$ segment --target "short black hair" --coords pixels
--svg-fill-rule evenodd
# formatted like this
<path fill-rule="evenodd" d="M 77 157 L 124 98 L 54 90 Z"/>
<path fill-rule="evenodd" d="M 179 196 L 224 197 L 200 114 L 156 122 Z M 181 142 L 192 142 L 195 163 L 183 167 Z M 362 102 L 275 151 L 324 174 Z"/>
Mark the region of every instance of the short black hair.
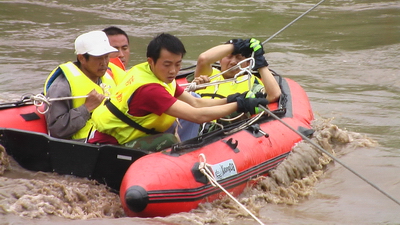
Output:
<path fill-rule="evenodd" d="M 170 52 L 175 54 L 184 56 L 186 52 L 185 48 L 183 44 L 180 39 L 179 40 L 176 36 L 166 33 L 161 33 L 153 38 L 153 40 L 148 44 L 147 49 L 147 55 L 145 56 L 152 58 L 156 63 L 160 56 L 161 49 L 165 49 Z"/>
<path fill-rule="evenodd" d="M 87 61 L 90 57 L 91 56 L 87 53 L 83 53 L 85 54 L 82 54 Z M 81 63 L 78 58 L 77 56 L 76 64 L 80 69 Z"/>
<path fill-rule="evenodd" d="M 129 38 L 126 32 L 120 28 L 115 26 L 111 26 L 109 27 L 108 27 L 102 30 L 102 31 L 106 33 L 107 36 L 110 36 L 122 34 L 123 35 L 127 38 L 129 44 Z"/>
<path fill-rule="evenodd" d="M 246 58 L 247 58 L 251 57 L 252 53 L 253 52 L 249 49 L 245 50 L 247 49 L 243 50 L 243 52 L 239 53 L 232 53 L 232 55 L 236 55 L 240 54 Z M 237 43 L 239 41 L 244 41 L 241 39 L 231 39 L 228 41 L 224 43 L 227 44 L 231 44 L 235 45 L 235 43 Z"/>

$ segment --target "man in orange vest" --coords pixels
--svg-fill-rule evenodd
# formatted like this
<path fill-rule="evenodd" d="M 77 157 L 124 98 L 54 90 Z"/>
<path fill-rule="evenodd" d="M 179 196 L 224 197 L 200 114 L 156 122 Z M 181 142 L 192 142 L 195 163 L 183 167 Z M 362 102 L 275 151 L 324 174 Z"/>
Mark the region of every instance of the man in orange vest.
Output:
<path fill-rule="evenodd" d="M 129 38 L 126 32 L 118 27 L 114 26 L 111 26 L 104 29 L 103 30 L 106 34 L 109 40 L 111 46 L 117 49 L 119 51 L 118 52 L 110 54 L 110 62 L 120 67 L 121 69 L 126 70 L 127 66 L 129 62 L 130 55 Z"/>

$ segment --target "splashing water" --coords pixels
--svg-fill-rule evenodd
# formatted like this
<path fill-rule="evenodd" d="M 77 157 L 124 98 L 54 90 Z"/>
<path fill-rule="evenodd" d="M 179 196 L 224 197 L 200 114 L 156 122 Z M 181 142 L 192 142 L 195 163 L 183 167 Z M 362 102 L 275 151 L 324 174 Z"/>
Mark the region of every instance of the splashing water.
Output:
<path fill-rule="evenodd" d="M 0 190 L 8 190 L 6 195 L 0 195 L 0 202 L 2 206 L 0 212 L 17 214 L 22 217 L 33 218 L 40 218 L 52 215 L 69 219 L 118 218 L 125 216 L 118 196 L 105 186 L 89 180 L 70 176 L 62 176 L 54 174 L 38 172 L 30 179 L 21 178 L 13 179 L 5 177 L 0 177 Z M 269 176 L 261 176 L 251 181 L 249 186 L 238 199 L 243 204 L 254 214 L 258 216 L 260 208 L 268 204 L 280 204 L 293 205 L 305 200 L 314 193 L 314 186 L 323 176 L 329 166 L 334 166 L 334 161 L 305 140 L 295 145 L 288 157 L 275 169 L 270 172 Z M 376 146 L 377 142 L 363 135 L 341 129 L 331 123 L 332 119 L 319 119 L 312 122 L 315 132 L 311 140 L 335 155 L 342 155 L 359 147 L 371 147 Z M 181 213 L 158 219 L 168 222 L 174 222 L 179 221 L 180 224 L 203 224 L 207 223 L 228 224 L 237 217 L 252 220 L 235 202 L 227 197 L 224 197 L 211 203 L 204 203 L 190 213 Z M 14 167 L 9 165 L 11 160 L 1 145 L 0 148 L 0 173 L 3 174 Z M 14 187 L 18 183 L 18 188 Z"/>
<path fill-rule="evenodd" d="M 3 175 L 6 170 L 10 170 L 10 161 L 5 149 L 4 148 L 4 147 L 0 145 L 0 175 Z"/>
<path fill-rule="evenodd" d="M 329 165 L 334 166 L 334 161 L 328 156 L 322 153 L 311 144 L 306 141 L 300 141 L 292 150 L 288 157 L 275 169 L 270 172 L 269 176 L 261 176 L 251 181 L 256 185 L 249 186 L 238 198 L 239 202 L 243 204 L 255 215 L 259 215 L 259 210 L 267 204 L 280 204 L 293 205 L 305 200 L 314 193 L 314 187 L 318 180 L 322 178 Z M 377 145 L 377 142 L 361 134 L 340 129 L 335 125 L 331 123 L 334 118 L 314 120 L 312 126 L 315 132 L 311 140 L 321 146 L 328 151 L 335 155 L 339 152 L 341 155 L 358 147 L 373 147 Z M 234 201 L 227 197 L 225 197 L 212 203 L 202 203 L 192 214 L 186 213 L 170 216 L 163 219 L 167 222 L 176 222 L 176 217 L 180 217 L 179 224 L 190 224 L 194 221 L 199 224 L 215 223 L 216 224 L 229 224 L 237 217 L 242 219 L 245 218 L 252 220 Z"/>

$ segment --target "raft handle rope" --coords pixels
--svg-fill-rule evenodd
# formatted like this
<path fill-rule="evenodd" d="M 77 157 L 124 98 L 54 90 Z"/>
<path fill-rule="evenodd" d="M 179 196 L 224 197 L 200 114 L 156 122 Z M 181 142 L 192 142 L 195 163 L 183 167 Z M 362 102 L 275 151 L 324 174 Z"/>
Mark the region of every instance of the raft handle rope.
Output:
<path fill-rule="evenodd" d="M 200 172 L 204 174 L 210 182 L 212 186 L 220 188 L 220 189 L 244 210 L 255 220 L 260 224 L 263 225 L 265 224 L 260 220 L 252 213 L 242 204 L 226 190 L 221 186 L 215 178 L 213 174 L 210 170 L 211 165 L 206 163 L 206 156 L 202 153 L 200 154 L 199 155 L 199 168 Z"/>
<path fill-rule="evenodd" d="M 45 96 L 42 94 L 36 94 L 38 95 L 31 96 L 30 99 L 36 107 L 37 112 L 41 114 L 44 114 L 48 112 L 49 108 L 48 106 L 50 106 L 52 101 L 57 101 L 70 100 L 74 99 L 87 98 L 88 96 L 89 95 L 81 96 L 73 96 L 65 97 L 53 98 L 49 98 Z M 110 86 L 103 83 L 101 83 L 100 86 L 101 87 L 106 98 L 109 98 L 110 94 L 109 90 L 110 88 Z M 39 108 L 43 106 L 43 105 L 47 105 L 46 106 L 44 111 L 41 111 Z"/>
<path fill-rule="evenodd" d="M 259 120 L 265 113 L 266 112 L 262 111 L 256 115 L 245 122 L 238 127 L 223 133 L 226 135 L 232 134 L 236 132 L 247 128 Z"/>
<path fill-rule="evenodd" d="M 233 78 L 225 79 L 221 81 L 210 82 L 208 83 L 198 84 L 198 85 L 194 82 L 179 85 L 182 87 L 186 87 L 185 91 L 191 92 L 189 91 L 194 91 L 201 88 L 205 88 L 205 87 L 218 85 L 224 83 L 232 82 L 239 83 L 249 80 L 249 85 L 251 85 L 250 83 L 250 79 L 249 79 L 252 74 L 251 69 L 253 67 L 254 63 L 254 59 L 255 58 L 251 57 L 243 60 L 238 63 L 234 66 L 222 72 L 215 75 L 208 77 L 211 79 L 210 80 L 215 78 L 219 76 L 221 76 L 229 71 L 239 68 L 240 70 Z M 239 81 L 237 78 L 245 74 L 246 74 L 250 75 L 248 77 L 244 79 Z M 249 65 L 245 67 L 241 67 L 241 64 L 248 61 L 250 61 Z"/>
<path fill-rule="evenodd" d="M 259 107 L 274 118 L 280 121 L 280 122 L 300 136 L 322 152 L 341 165 L 351 172 L 370 185 L 380 192 L 393 201 L 399 205 L 400 205 L 400 202 L 396 199 L 381 189 L 376 185 L 365 178 L 354 170 L 349 167 L 337 158 L 327 151 L 315 143 L 310 139 L 298 131 L 296 130 L 273 113 L 268 109 L 264 107 L 261 105 L 257 106 Z"/>
<path fill-rule="evenodd" d="M 213 121 L 210 121 L 210 124 L 213 124 L 221 128 L 219 129 L 222 130 L 224 129 L 224 125 Z M 203 123 L 201 126 L 201 131 L 200 129 L 199 134 L 203 134 L 204 130 L 205 131 L 207 123 Z"/>
<path fill-rule="evenodd" d="M 232 118 L 228 118 L 222 117 L 218 119 L 222 121 L 230 122 L 234 121 L 240 118 L 244 115 L 244 113 L 241 113 L 237 116 Z"/>
<path fill-rule="evenodd" d="M 25 105 L 32 104 L 32 102 L 30 98 L 33 94 L 23 94 L 20 99 L 20 100 L 13 102 L 0 103 L 0 109 L 5 109 L 14 107 L 23 106 Z"/>

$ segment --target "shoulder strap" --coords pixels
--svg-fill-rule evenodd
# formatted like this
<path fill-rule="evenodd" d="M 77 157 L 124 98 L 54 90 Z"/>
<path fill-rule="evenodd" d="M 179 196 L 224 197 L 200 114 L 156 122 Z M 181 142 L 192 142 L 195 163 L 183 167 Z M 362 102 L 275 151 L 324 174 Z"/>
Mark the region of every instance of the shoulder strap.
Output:
<path fill-rule="evenodd" d="M 223 98 L 227 98 L 224 96 L 219 94 L 213 93 L 200 93 L 199 95 L 202 97 L 206 97 L 217 98 L 221 99 Z"/>
<path fill-rule="evenodd" d="M 105 101 L 106 108 L 107 107 L 110 111 L 110 112 L 122 121 L 134 128 L 146 133 L 147 134 L 158 134 L 161 132 L 156 131 L 154 128 L 150 129 L 145 128 L 128 117 L 123 113 L 113 104 L 112 104 L 110 100 L 109 99 Z"/>

